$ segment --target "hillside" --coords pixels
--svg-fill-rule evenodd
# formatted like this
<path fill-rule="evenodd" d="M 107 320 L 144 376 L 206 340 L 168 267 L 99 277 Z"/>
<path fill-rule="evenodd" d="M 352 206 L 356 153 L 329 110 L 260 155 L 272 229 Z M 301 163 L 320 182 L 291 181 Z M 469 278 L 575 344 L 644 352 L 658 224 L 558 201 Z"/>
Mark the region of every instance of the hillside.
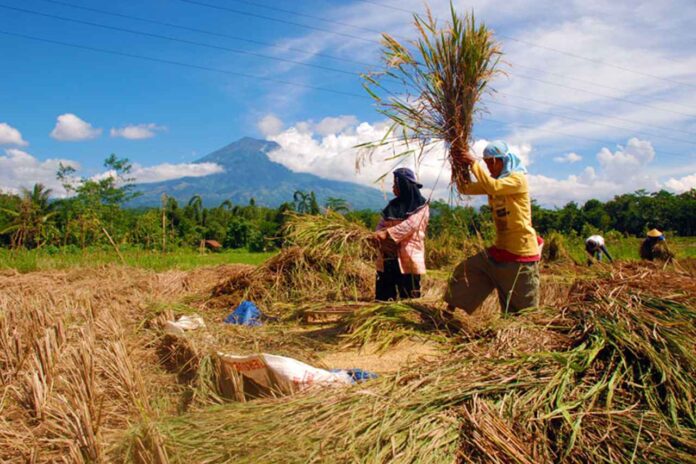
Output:
<path fill-rule="evenodd" d="M 253 196 L 258 205 L 276 207 L 285 202 L 292 201 L 295 190 L 314 191 L 321 205 L 329 196 L 345 199 L 354 209 L 371 208 L 380 208 L 385 202 L 383 194 L 377 189 L 361 186 L 353 183 L 324 179 L 311 174 L 294 172 L 284 166 L 269 159 L 266 154 L 279 146 L 274 142 L 264 141 L 246 137 L 232 143 L 199 159 L 195 163 L 214 162 L 224 167 L 224 172 L 202 177 L 187 177 L 161 182 L 137 185 L 142 195 L 128 205 L 131 206 L 158 206 L 163 192 L 181 202 L 186 201 L 193 195 L 201 195 L 205 206 L 215 206 L 228 199 L 237 204 L 247 204 Z"/>

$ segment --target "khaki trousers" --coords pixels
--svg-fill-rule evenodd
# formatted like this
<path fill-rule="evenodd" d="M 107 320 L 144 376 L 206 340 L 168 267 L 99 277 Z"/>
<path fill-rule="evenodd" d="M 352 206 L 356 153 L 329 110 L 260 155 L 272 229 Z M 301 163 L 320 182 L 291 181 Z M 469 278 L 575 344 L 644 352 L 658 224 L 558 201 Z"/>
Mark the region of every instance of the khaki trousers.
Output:
<path fill-rule="evenodd" d="M 539 306 L 539 263 L 496 262 L 489 257 L 485 251 L 477 254 L 459 263 L 450 278 L 444 299 L 449 304 L 455 307 L 460 308 L 471 314 L 478 308 L 494 289 L 497 290 L 502 312 L 517 312 L 525 308 Z"/>

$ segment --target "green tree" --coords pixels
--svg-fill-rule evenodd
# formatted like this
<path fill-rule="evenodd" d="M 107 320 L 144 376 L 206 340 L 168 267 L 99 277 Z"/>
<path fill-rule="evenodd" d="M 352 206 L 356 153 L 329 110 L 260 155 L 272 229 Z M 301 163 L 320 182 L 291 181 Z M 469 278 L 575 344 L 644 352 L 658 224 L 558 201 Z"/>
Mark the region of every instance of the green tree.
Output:
<path fill-rule="evenodd" d="M 10 223 L 0 230 L 0 234 L 10 234 L 10 243 L 13 248 L 22 247 L 34 248 L 42 246 L 53 232 L 57 232 L 53 223 L 53 219 L 56 214 L 51 208 L 49 201 L 52 190 L 47 188 L 42 184 L 38 183 L 30 190 L 23 188 L 20 202 L 15 210 L 3 208 L 3 212 L 11 217 Z"/>
<path fill-rule="evenodd" d="M 340 213 L 346 213 L 350 211 L 350 207 L 347 201 L 341 198 L 330 197 L 326 199 L 325 208 Z"/>

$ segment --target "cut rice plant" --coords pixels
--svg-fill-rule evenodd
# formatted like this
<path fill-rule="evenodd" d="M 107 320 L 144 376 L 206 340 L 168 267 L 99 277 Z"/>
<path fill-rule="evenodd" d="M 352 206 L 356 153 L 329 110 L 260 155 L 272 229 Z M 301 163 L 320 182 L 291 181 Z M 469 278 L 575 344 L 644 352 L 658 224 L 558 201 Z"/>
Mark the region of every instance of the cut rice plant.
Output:
<path fill-rule="evenodd" d="M 385 70 L 363 74 L 364 87 L 377 104 L 379 112 L 388 117 L 392 123 L 391 128 L 382 140 L 360 146 L 371 155 L 377 148 L 398 145 L 410 146 L 413 141 L 422 146 L 444 141 L 449 149 L 449 160 L 452 170 L 452 182 L 458 186 L 471 182 L 468 165 L 462 157 L 470 148 L 475 115 L 482 110 L 481 101 L 484 94 L 492 91 L 491 82 L 500 71 L 498 67 L 502 53 L 499 43 L 494 39 L 492 31 L 476 20 L 473 13 L 459 15 L 451 3 L 451 21 L 441 27 L 433 17 L 429 8 L 425 17 L 414 15 L 414 24 L 418 38 L 412 43 L 401 42 L 384 32 L 382 54 Z M 414 153 L 410 150 L 402 154 Z"/>
<path fill-rule="evenodd" d="M 268 314 L 278 315 L 275 306 L 282 307 L 284 303 L 308 301 L 358 301 L 371 299 L 374 294 L 375 273 L 373 264 L 337 254 L 317 253 L 309 249 L 293 246 L 286 248 L 259 267 L 234 274 L 213 289 L 213 298 L 225 306 L 235 305 L 245 298 L 258 305 Z"/>
<path fill-rule="evenodd" d="M 403 302 L 389 302 L 363 307 L 344 317 L 341 324 L 346 332 L 344 337 L 348 345 L 353 345 L 362 347 L 371 342 L 377 342 L 377 352 L 382 352 L 403 340 L 411 338 L 441 342 L 446 341 L 446 334 L 447 322 L 444 317 L 441 309 L 434 304 L 428 304 L 418 301 L 405 301 Z"/>
<path fill-rule="evenodd" d="M 544 261 L 549 262 L 567 261 L 571 259 L 565 245 L 565 240 L 562 234 L 554 231 L 548 234 L 545 238 L 542 254 Z"/>
<path fill-rule="evenodd" d="M 503 332 L 506 324 L 557 334 L 541 338 L 533 350 L 501 354 L 495 345 L 508 342 L 502 336 L 486 334 L 484 340 L 472 338 L 450 354 L 352 388 L 326 390 L 279 399 L 222 405 L 144 425 L 133 437 L 144 437 L 155 427 L 172 461 L 221 462 L 359 462 L 367 463 L 516 462 L 615 462 L 619 463 L 692 462 L 696 451 L 696 379 L 696 355 L 694 349 L 696 306 L 693 294 L 673 297 L 668 293 L 658 297 L 635 283 L 652 281 L 659 272 L 646 273 L 644 268 L 619 267 L 613 274 L 577 282 L 566 302 L 557 309 L 532 310 L 504 320 L 494 330 Z M 407 308 L 393 308 L 384 320 L 411 321 Z M 683 283 L 673 272 L 657 276 Z M 122 461 L 134 460 L 133 456 L 123 455 Z M 525 332 L 514 331 L 517 337 L 526 337 Z"/>
<path fill-rule="evenodd" d="M 359 259 L 370 261 L 374 259 L 377 251 L 372 232 L 362 225 L 347 219 L 341 214 L 328 210 L 325 214 L 315 215 L 309 215 L 290 212 L 284 229 L 285 237 L 291 244 L 309 251 L 316 256 L 330 257 L 335 256 L 346 256 L 350 258 Z"/>

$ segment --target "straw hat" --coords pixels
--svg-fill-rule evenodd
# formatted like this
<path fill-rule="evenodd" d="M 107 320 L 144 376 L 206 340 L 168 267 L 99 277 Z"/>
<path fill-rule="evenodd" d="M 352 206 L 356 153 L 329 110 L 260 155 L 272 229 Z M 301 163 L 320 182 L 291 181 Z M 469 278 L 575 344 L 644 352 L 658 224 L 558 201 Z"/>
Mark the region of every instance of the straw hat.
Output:
<path fill-rule="evenodd" d="M 647 234 L 648 238 L 649 237 L 657 238 L 663 235 L 663 233 L 657 229 L 651 229 Z"/>

